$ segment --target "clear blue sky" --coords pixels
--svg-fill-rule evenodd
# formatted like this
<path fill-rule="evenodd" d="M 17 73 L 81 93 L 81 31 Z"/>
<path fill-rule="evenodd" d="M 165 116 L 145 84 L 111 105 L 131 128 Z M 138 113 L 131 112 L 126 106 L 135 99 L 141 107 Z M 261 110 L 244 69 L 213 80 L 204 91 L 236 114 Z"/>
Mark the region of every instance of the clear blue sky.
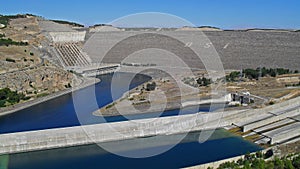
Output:
<path fill-rule="evenodd" d="M 255 27 L 266 28 L 289 28 L 300 29 L 300 0 L 105 0 L 107 1 L 97 0 L 94 1 L 90 0 L 6 0 L 1 3 L 0 13 L 3 14 L 32 13 L 50 19 L 60 19 L 78 22 L 87 25 L 92 25 L 98 23 L 108 23 L 117 18 L 134 13 L 147 12 L 160 12 L 172 14 L 184 18 L 198 26 L 207 25 L 229 29 L 242 28 L 251 28 Z"/>

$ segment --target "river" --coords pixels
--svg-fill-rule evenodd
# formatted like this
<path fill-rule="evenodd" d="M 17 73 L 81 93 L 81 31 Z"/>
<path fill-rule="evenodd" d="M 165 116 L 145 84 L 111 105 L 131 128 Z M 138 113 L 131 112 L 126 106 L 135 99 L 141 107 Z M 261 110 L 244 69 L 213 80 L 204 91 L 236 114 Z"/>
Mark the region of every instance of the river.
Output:
<path fill-rule="evenodd" d="M 162 154 L 148 158 L 136 159 L 123 157 L 107 152 L 96 145 L 89 145 L 49 150 L 14 154 L 4 156 L 0 156 L 0 167 L 9 168 L 9 169 L 28 168 L 32 169 L 37 168 L 55 168 L 59 169 L 72 168 L 84 169 L 91 168 L 170 168 L 177 168 L 200 164 L 235 156 L 259 150 L 262 148 L 241 138 L 233 135 L 224 130 L 217 130 L 209 140 L 201 144 L 197 141 L 199 136 L 199 132 L 190 133 L 182 142 L 170 150 Z M 104 123 L 103 119 L 92 115 L 91 112 L 112 102 L 110 83 L 112 75 L 101 75 L 101 82 L 92 87 L 88 87 L 73 93 L 73 97 L 80 100 L 83 107 L 80 112 L 80 116 L 86 118 L 78 120 L 73 104 L 72 94 L 68 94 L 31 107 L 6 116 L 0 117 L 0 133 L 7 133 L 45 129 L 61 127 L 77 126 L 81 124 L 87 124 Z M 126 150 L 123 149 L 119 151 L 134 152 L 150 151 L 165 146 L 166 140 L 176 137 L 181 135 L 169 135 L 152 138 L 141 138 L 129 140 L 125 140 L 111 143 L 116 145 L 117 149 L 126 146 Z M 129 77 L 126 73 L 118 73 L 117 78 L 120 83 L 118 94 L 120 97 L 127 90 L 121 82 Z M 132 82 L 130 89 L 151 79 L 138 74 Z M 89 101 L 89 90 L 95 90 L 98 107 L 90 106 Z M 124 117 L 120 116 L 114 117 L 107 117 L 105 121 L 111 122 L 128 120 Z M 130 119 L 150 118 L 158 114 L 154 114 L 132 115 Z M 161 116 L 173 116 L 178 114 L 178 110 L 165 111 Z M 184 114 L 195 113 L 194 109 L 184 109 Z M 201 107 L 200 111 L 208 111 L 209 107 Z M 126 145 L 134 145 L 141 145 L 138 147 L 129 147 Z"/>
<path fill-rule="evenodd" d="M 106 122 L 126 121 L 128 119 L 122 116 L 106 117 L 105 119 L 94 116 L 91 112 L 93 112 L 99 108 L 105 106 L 113 101 L 111 94 L 111 86 L 112 74 L 99 76 L 101 82 L 96 84 L 95 87 L 90 86 L 75 92 L 61 96 L 43 103 L 39 104 L 5 116 L 0 117 L 0 134 L 7 133 L 26 131 L 39 130 L 52 128 L 65 127 L 77 126 L 81 124 L 94 124 Z M 179 111 L 177 110 L 170 110 L 160 114 L 156 113 L 126 116 L 130 119 L 135 119 L 148 118 L 160 116 L 169 116 L 178 115 Z M 129 89 L 122 85 L 122 80 L 123 81 L 130 77 L 127 73 L 118 73 L 115 77 L 117 81 L 119 91 L 114 91 L 119 98 Z M 142 75 L 136 75 L 132 81 L 130 87 L 131 89 L 151 79 L 149 77 Z M 90 95 L 92 89 L 96 96 L 97 106 L 90 105 Z M 180 114 L 186 114 L 195 113 L 195 108 L 186 108 Z M 80 111 L 75 111 L 73 100 L 80 100 Z M 205 106 L 200 108 L 200 111 L 208 111 L 209 107 Z M 81 117 L 79 123 L 78 117 Z"/>

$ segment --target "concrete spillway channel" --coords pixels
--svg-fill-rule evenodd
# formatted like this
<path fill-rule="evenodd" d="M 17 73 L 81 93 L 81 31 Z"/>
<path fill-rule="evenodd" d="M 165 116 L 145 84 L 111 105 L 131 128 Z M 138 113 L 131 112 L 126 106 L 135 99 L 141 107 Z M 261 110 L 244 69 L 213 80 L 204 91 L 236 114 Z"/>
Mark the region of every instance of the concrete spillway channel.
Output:
<path fill-rule="evenodd" d="M 300 106 L 299 97 L 294 99 L 275 105 L 267 107 L 263 109 L 253 110 L 251 113 L 250 111 L 245 113 L 246 115 L 236 122 L 234 124 L 237 126 L 241 127 L 243 132 L 247 132 L 252 131 L 261 135 L 268 138 L 262 138 L 268 140 L 269 139 L 271 144 L 280 143 L 284 142 L 297 137 L 300 136 L 300 124 L 299 126 Z"/>
<path fill-rule="evenodd" d="M 296 122 L 298 123 L 291 124 L 274 130 L 273 130 L 262 134 L 264 135 L 270 138 L 271 138 L 271 140 L 270 144 L 280 143 L 296 137 L 300 135 L 300 122 Z"/>
<path fill-rule="evenodd" d="M 294 109 L 290 111 L 285 112 L 281 114 L 272 116 L 270 117 L 268 117 L 259 121 L 248 124 L 244 126 L 243 127 L 243 132 L 246 132 L 262 126 L 263 126 L 279 121 L 285 119 L 289 117 L 292 117 L 300 114 L 299 109 L 300 108 L 295 108 L 297 109 Z"/>
<path fill-rule="evenodd" d="M 278 128 L 278 127 L 287 125 L 292 123 L 296 121 L 295 120 L 289 119 L 284 119 L 282 120 L 281 120 L 277 122 L 270 124 L 269 124 L 265 126 L 260 127 L 253 130 L 254 132 L 259 133 L 263 133 L 265 131 L 272 130 L 270 129 Z"/>

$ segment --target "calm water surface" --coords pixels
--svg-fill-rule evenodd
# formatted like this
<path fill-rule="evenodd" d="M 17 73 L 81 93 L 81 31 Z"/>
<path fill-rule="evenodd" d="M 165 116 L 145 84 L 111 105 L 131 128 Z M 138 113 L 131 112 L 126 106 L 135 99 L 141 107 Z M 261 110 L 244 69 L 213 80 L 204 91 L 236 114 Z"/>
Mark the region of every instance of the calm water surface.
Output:
<path fill-rule="evenodd" d="M 15 132 L 36 130 L 53 128 L 64 127 L 77 126 L 81 124 L 92 124 L 108 122 L 124 121 L 128 119 L 122 116 L 110 117 L 106 117 L 105 120 L 95 116 L 90 113 L 112 102 L 111 87 L 112 74 L 100 76 L 101 82 L 93 86 L 82 89 L 73 93 L 74 100 L 79 100 L 81 106 L 79 111 L 75 111 L 73 102 L 72 93 L 48 101 L 31 107 L 0 118 L 0 133 L 10 133 Z M 114 91 L 118 97 L 121 97 L 128 89 L 121 83 L 131 77 L 131 75 L 124 73 L 118 73 L 116 76 L 118 87 L 118 91 Z M 129 118 L 134 119 L 148 118 L 160 116 L 167 116 L 178 115 L 179 111 L 177 110 L 170 110 L 172 111 L 167 111 L 162 114 L 155 113 L 138 115 L 130 115 Z M 131 83 L 130 88 L 133 88 L 149 80 L 151 78 L 143 75 L 137 75 Z M 92 99 L 90 93 L 95 91 L 96 95 L 96 100 L 98 105 L 94 106 L 90 103 Z M 180 114 L 188 114 L 196 112 L 194 108 L 187 108 Z M 201 107 L 200 111 L 208 111 L 210 107 Z M 78 117 L 80 117 L 80 121 L 79 123 Z"/>
<path fill-rule="evenodd" d="M 170 150 L 162 154 L 153 157 L 137 159 L 123 157 L 107 152 L 96 145 L 91 145 L 32 152 L 23 153 L 0 156 L 0 168 L 19 169 L 68 169 L 111 168 L 177 168 L 195 165 L 222 159 L 255 151 L 262 149 L 254 144 L 244 140 L 241 138 L 230 134 L 223 130 L 217 130 L 208 142 L 198 143 L 199 132 L 190 133 L 182 142 Z M 68 94 L 46 102 L 0 118 L 0 133 L 6 133 L 63 127 L 76 126 L 82 124 L 88 124 L 103 123 L 104 121 L 90 113 L 112 102 L 110 83 L 112 75 L 104 75 L 100 77 L 102 81 L 93 87 L 88 87 L 84 89 L 74 92 L 73 96 L 76 100 L 80 100 L 81 108 L 77 115 L 74 108 L 72 94 Z M 166 136 L 160 136 L 127 140 L 109 143 L 114 144 L 117 150 L 127 153 L 133 153 L 150 152 L 156 149 L 163 148 L 172 142 L 172 140 L 181 135 L 170 135 Z M 128 90 L 122 85 L 122 81 L 128 79 L 129 75 L 125 73 L 118 73 L 116 77 L 120 84 L 117 94 L 119 97 Z M 149 80 L 149 77 L 138 75 L 131 83 L 131 89 Z M 133 115 L 130 117 L 135 119 L 156 117 L 159 114 L 154 114 Z M 90 101 L 90 94 L 91 90 L 96 93 L 97 106 L 91 106 Z M 124 117 L 119 116 L 115 117 L 108 117 L 104 120 L 111 122 L 128 120 Z M 161 116 L 172 116 L 178 114 L 179 110 L 165 111 Z M 183 114 L 196 113 L 195 109 L 185 109 Z M 201 107 L 200 111 L 208 111 L 209 107 Z M 82 117 L 79 124 L 77 116 Z"/>
<path fill-rule="evenodd" d="M 75 147 L 56 149 L 8 155 L 9 156 L 2 156 L 2 161 L 6 161 L 9 169 L 81 169 L 93 169 L 130 168 L 161 169 L 172 169 L 196 165 L 239 155 L 254 151 L 261 150 L 258 146 L 252 143 L 246 141 L 239 137 L 229 134 L 223 130 L 217 130 L 210 139 L 210 140 L 200 144 L 198 141 L 199 132 L 190 133 L 182 142 L 170 150 L 162 154 L 153 157 L 145 158 L 128 158 L 109 153 L 96 145 L 81 146 Z M 122 145 L 119 149 L 128 153 L 139 153 L 147 151 L 151 151 L 155 148 L 163 148 L 176 137 L 181 135 L 170 135 L 168 136 L 161 136 L 153 138 L 143 138 L 114 142 L 115 146 Z M 126 145 L 132 145 L 129 147 Z"/>

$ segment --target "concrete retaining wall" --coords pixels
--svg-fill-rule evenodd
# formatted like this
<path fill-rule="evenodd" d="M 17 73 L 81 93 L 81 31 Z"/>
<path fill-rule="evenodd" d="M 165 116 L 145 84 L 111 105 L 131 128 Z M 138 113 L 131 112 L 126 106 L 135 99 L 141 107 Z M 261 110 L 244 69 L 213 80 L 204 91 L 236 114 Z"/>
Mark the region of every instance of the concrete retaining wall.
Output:
<path fill-rule="evenodd" d="M 51 37 L 53 42 L 57 43 L 60 42 L 77 42 L 84 41 L 85 39 L 86 31 L 81 31 L 79 32 L 49 32 L 49 33 Z"/>

